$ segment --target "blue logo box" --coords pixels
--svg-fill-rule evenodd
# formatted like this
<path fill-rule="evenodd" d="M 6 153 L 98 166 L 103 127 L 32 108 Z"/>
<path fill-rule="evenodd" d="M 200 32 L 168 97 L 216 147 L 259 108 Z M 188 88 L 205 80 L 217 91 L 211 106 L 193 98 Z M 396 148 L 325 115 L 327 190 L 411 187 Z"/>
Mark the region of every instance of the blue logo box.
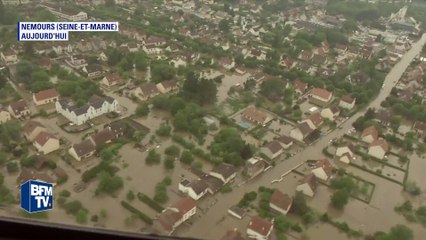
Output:
<path fill-rule="evenodd" d="M 53 184 L 48 183 L 34 180 L 30 180 L 21 185 L 21 207 L 28 212 L 32 213 L 49 210 L 53 209 Z"/>

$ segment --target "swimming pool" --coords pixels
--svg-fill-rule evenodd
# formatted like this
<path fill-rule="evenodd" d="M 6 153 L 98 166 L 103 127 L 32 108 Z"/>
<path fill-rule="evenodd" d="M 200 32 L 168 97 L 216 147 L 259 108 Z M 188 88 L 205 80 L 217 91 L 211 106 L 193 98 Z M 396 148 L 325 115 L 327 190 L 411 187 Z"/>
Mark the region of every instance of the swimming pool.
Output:
<path fill-rule="evenodd" d="M 247 122 L 240 122 L 239 125 L 241 128 L 248 129 L 251 127 L 251 124 Z"/>

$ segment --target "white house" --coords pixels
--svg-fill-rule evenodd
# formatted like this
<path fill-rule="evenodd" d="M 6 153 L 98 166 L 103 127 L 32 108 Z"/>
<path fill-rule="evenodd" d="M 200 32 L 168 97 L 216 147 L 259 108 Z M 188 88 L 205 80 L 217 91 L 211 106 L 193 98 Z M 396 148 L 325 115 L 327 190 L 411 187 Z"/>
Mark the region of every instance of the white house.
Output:
<path fill-rule="evenodd" d="M 333 168 L 329 160 L 330 159 L 323 159 L 317 161 L 314 168 L 313 168 L 311 172 L 314 174 L 317 179 L 322 179 L 320 180 L 326 181 L 331 177 Z"/>
<path fill-rule="evenodd" d="M 347 96 L 343 96 L 340 100 L 339 103 L 339 107 L 349 110 L 352 110 L 354 108 L 356 101 L 356 99 L 351 97 L 352 96 L 345 95 Z"/>
<path fill-rule="evenodd" d="M 82 11 L 75 10 L 66 6 L 62 5 L 63 6 L 58 6 L 51 4 L 45 3 L 47 4 L 41 5 L 44 7 L 49 10 L 52 14 L 59 18 L 70 21 L 84 21 L 88 19 L 87 13 L 86 13 Z"/>
<path fill-rule="evenodd" d="M 255 106 L 249 106 L 251 107 L 247 107 L 244 111 L 241 112 L 242 117 L 243 117 L 251 122 L 261 125 L 264 125 L 273 119 L 273 117 L 269 114 L 268 113 L 256 108 Z"/>
<path fill-rule="evenodd" d="M 178 188 L 181 192 L 186 194 L 190 197 L 195 200 L 198 200 L 208 193 L 208 186 L 205 182 L 204 180 L 199 179 L 191 182 L 186 179 L 183 179 L 179 184 Z"/>
<path fill-rule="evenodd" d="M 221 180 L 224 184 L 228 183 L 229 182 L 235 178 L 236 174 L 236 168 L 232 165 L 225 163 L 221 163 L 213 168 L 209 173 L 209 175 Z"/>
<path fill-rule="evenodd" d="M 110 88 L 110 87 L 118 85 L 122 83 L 123 81 L 123 80 L 118 73 L 109 73 L 104 76 L 105 77 L 101 80 L 101 84 L 105 87 Z"/>
<path fill-rule="evenodd" d="M 155 83 L 148 83 L 144 85 L 135 89 L 134 91 L 134 95 L 143 101 L 147 100 L 156 96 L 160 94 L 160 92 L 157 87 Z"/>
<path fill-rule="evenodd" d="M 255 239 L 258 240 L 267 240 L 271 234 L 273 229 L 273 219 L 272 222 L 265 219 L 261 218 L 258 216 L 253 216 L 248 224 L 246 232 L 249 238 Z"/>
<path fill-rule="evenodd" d="M 378 139 L 369 144 L 368 155 L 375 157 L 379 159 L 383 159 L 385 155 L 389 150 L 389 146 L 385 140 L 381 139 Z"/>
<path fill-rule="evenodd" d="M 337 147 L 336 151 L 335 156 L 339 158 L 340 161 L 345 163 L 348 164 L 349 164 L 354 156 L 354 148 L 352 144 L 348 143 L 345 143 Z"/>
<path fill-rule="evenodd" d="M 44 131 L 41 131 L 35 138 L 33 142 L 33 146 L 37 149 L 37 151 L 43 154 L 48 154 L 59 149 L 60 145 L 59 139 L 57 138 L 52 134 L 48 132 Z"/>
<path fill-rule="evenodd" d="M 361 137 L 362 141 L 363 141 L 367 143 L 371 143 L 376 140 L 378 139 L 378 132 L 374 126 L 373 124 L 372 126 L 368 127 L 362 131 Z"/>
<path fill-rule="evenodd" d="M 61 114 L 70 121 L 76 125 L 80 125 L 85 123 L 89 120 L 99 116 L 110 112 L 114 112 L 118 111 L 119 105 L 118 101 L 113 98 L 108 96 L 104 97 L 100 97 L 95 95 L 89 99 L 88 103 L 80 107 L 76 106 L 70 101 L 66 99 L 61 99 L 56 102 L 56 108 L 57 112 Z"/>
<path fill-rule="evenodd" d="M 163 210 L 158 216 L 154 222 L 154 226 L 157 230 L 166 235 L 171 235 L 175 230 L 178 227 L 184 222 L 196 214 L 196 209 L 197 207 L 194 199 L 186 197 L 181 199 L 173 205 Z"/>
<path fill-rule="evenodd" d="M 80 161 L 89 157 L 93 155 L 96 151 L 95 145 L 94 145 L 90 139 L 87 139 L 81 142 L 82 143 L 75 144 L 70 148 L 68 152 L 72 156 L 78 161 Z"/>
<path fill-rule="evenodd" d="M 2 52 L 0 52 L 0 56 L 3 62 L 7 64 L 11 64 L 16 63 L 18 62 L 18 58 L 17 53 L 13 50 L 6 50 Z"/>
<path fill-rule="evenodd" d="M 296 188 L 296 191 L 301 192 L 305 195 L 311 197 L 313 197 L 315 194 L 317 189 L 318 183 L 317 179 L 314 174 L 309 174 L 308 176 L 307 174 Z"/>
<path fill-rule="evenodd" d="M 331 106 L 327 108 L 326 108 L 321 111 L 321 117 L 329 120 L 332 121 L 336 120 L 340 113 L 340 109 L 336 106 Z"/>
<path fill-rule="evenodd" d="M 35 93 L 33 93 L 33 100 L 36 106 L 45 105 L 43 104 L 53 103 L 59 100 L 59 95 L 56 89 L 52 88 L 51 89 L 43 90 L 39 92 Z"/>
<path fill-rule="evenodd" d="M 11 115 L 6 109 L 2 108 L 0 108 L 0 124 L 5 122 L 11 120 Z"/>
<path fill-rule="evenodd" d="M 274 159 L 283 153 L 284 150 L 282 146 L 277 140 L 273 140 L 261 148 L 261 152 L 263 153 L 271 159 Z"/>
<path fill-rule="evenodd" d="M 164 94 L 169 92 L 173 92 L 177 90 L 178 89 L 177 82 L 173 80 L 167 80 L 169 81 L 164 81 L 157 84 L 156 85 L 158 91 Z"/>
<path fill-rule="evenodd" d="M 14 102 L 9 105 L 8 110 L 13 117 L 18 118 L 29 116 L 31 113 L 29 108 L 26 102 L 22 99 L 20 101 Z"/>
<path fill-rule="evenodd" d="M 280 191 L 276 189 L 275 189 L 271 197 L 270 203 L 269 204 L 270 208 L 284 215 L 286 215 L 292 206 L 293 200 L 288 194 L 284 194 Z"/>

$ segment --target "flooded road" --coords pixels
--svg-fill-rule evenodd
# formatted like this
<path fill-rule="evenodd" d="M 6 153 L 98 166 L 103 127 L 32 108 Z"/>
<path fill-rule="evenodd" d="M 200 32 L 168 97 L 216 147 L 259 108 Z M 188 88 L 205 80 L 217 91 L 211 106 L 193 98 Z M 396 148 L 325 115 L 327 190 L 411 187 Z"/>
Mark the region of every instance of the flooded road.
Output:
<path fill-rule="evenodd" d="M 221 196 L 217 204 L 212 207 L 208 212 L 195 222 L 190 230 L 184 234 L 187 236 L 196 237 L 204 239 L 219 239 L 223 233 L 217 231 L 214 227 L 210 228 L 202 227 L 209 225 L 213 222 L 217 222 L 225 215 L 228 208 L 237 203 L 246 192 L 256 190 L 261 186 L 270 186 L 271 181 L 303 161 L 315 157 L 322 156 L 322 149 L 327 146 L 330 140 L 337 137 L 340 137 L 350 129 L 357 118 L 365 114 L 367 107 L 344 122 L 341 129 L 337 129 L 325 136 L 322 136 L 319 141 L 312 145 L 307 147 L 301 152 L 283 162 L 279 163 L 272 169 L 267 172 L 257 180 L 250 182 L 235 189 L 230 193 Z M 383 100 L 389 95 L 391 90 L 395 85 L 411 62 L 421 50 L 426 41 L 426 34 L 423 34 L 422 38 L 416 43 L 412 47 L 393 68 L 386 77 L 384 83 L 385 85 L 379 94 L 371 103 L 368 107 L 373 107 L 378 108 Z M 372 220 L 374 225 L 371 229 L 379 230 L 383 230 L 387 231 L 392 226 L 383 220 L 384 215 L 368 212 L 365 218 Z M 415 229 L 415 236 L 422 236 L 426 234 L 426 229 Z M 393 211 L 393 209 L 382 209 L 380 204 L 377 205 L 383 212 L 388 211 Z M 390 200 L 385 198 L 385 201 Z M 229 226 L 230 229 L 234 226 Z"/>

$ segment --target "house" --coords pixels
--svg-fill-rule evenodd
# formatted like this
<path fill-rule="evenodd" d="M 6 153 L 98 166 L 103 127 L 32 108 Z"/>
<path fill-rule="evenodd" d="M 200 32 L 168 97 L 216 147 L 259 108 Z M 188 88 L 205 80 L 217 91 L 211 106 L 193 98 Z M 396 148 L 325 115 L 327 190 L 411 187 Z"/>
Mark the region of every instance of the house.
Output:
<path fill-rule="evenodd" d="M 372 126 L 368 127 L 362 131 L 361 137 L 362 141 L 366 142 L 367 143 L 371 143 L 376 140 L 378 139 L 379 134 L 377 130 L 373 124 Z"/>
<path fill-rule="evenodd" d="M 26 102 L 22 99 L 20 101 L 14 102 L 9 105 L 8 110 L 12 116 L 16 118 L 20 118 L 28 116 L 31 114 L 30 110 Z"/>
<path fill-rule="evenodd" d="M 37 172 L 33 169 L 31 169 L 23 167 L 21 170 L 21 172 L 17 179 L 18 184 L 20 185 L 30 180 L 36 180 L 50 183 L 54 184 L 56 183 L 55 180 L 45 173 L 41 173 Z"/>
<path fill-rule="evenodd" d="M 181 199 L 173 205 L 165 209 L 159 214 L 157 218 L 154 222 L 154 228 L 155 228 L 165 235 L 171 235 L 175 230 L 179 226 L 184 222 L 196 214 L 196 209 L 197 207 L 194 199 L 186 197 Z"/>
<path fill-rule="evenodd" d="M 414 129 L 416 133 L 421 134 L 423 134 L 423 136 L 426 132 L 426 123 L 420 122 L 415 122 L 414 127 L 413 125 L 413 129 Z M 1 112 L 0 114 L 0 124 L 1 122 Z"/>
<path fill-rule="evenodd" d="M 59 100 L 59 94 L 55 88 L 50 88 L 52 89 L 43 90 L 39 92 L 35 93 L 33 93 L 33 100 L 36 106 L 45 105 L 43 104 L 53 103 Z"/>
<path fill-rule="evenodd" d="M 296 188 L 296 191 L 301 192 L 305 195 L 311 197 L 313 197 L 315 194 L 317 189 L 318 183 L 318 181 L 315 175 L 311 173 L 311 174 L 305 176 Z"/>
<path fill-rule="evenodd" d="M 358 72 L 347 76 L 346 79 L 348 81 L 352 84 L 363 85 L 369 82 L 371 79 L 368 75 L 362 72 Z"/>
<path fill-rule="evenodd" d="M 305 121 L 297 125 L 297 127 L 291 130 L 290 135 L 290 137 L 298 141 L 303 142 L 305 138 L 306 138 L 316 129 L 312 129 L 309 124 Z"/>
<path fill-rule="evenodd" d="M 321 117 L 327 119 L 331 121 L 335 121 L 337 117 L 338 117 L 340 113 L 340 109 L 336 106 L 334 105 L 332 106 L 331 106 L 322 110 L 321 113 Z"/>
<path fill-rule="evenodd" d="M 306 50 L 302 51 L 302 52 L 299 57 L 299 59 L 306 60 L 310 60 L 314 57 L 314 53 L 311 51 Z"/>
<path fill-rule="evenodd" d="M 113 98 L 108 96 L 104 97 L 94 95 L 87 101 L 89 102 L 81 106 L 77 106 L 67 98 L 59 99 L 56 103 L 56 108 L 57 112 L 61 114 L 71 122 L 74 124 L 79 125 L 86 123 L 89 120 L 107 113 L 113 112 L 117 112 L 119 105 L 118 101 Z"/>
<path fill-rule="evenodd" d="M 239 232 L 237 228 L 232 229 L 234 230 L 228 230 L 225 234 L 220 240 L 245 240 L 245 239 L 242 235 L 240 231 Z"/>
<path fill-rule="evenodd" d="M 82 143 L 74 144 L 69 150 L 69 154 L 74 157 L 77 161 L 80 161 L 87 158 L 92 156 L 96 151 L 95 145 L 93 143 L 90 139 L 87 139 L 81 142 Z"/>
<path fill-rule="evenodd" d="M 299 94 L 299 95 L 303 95 L 306 91 L 308 87 L 308 85 L 299 80 L 296 80 L 294 84 L 294 86 L 295 92 Z"/>
<path fill-rule="evenodd" d="M 310 97 L 309 101 L 312 103 L 320 106 L 323 107 L 330 103 L 332 99 L 333 95 L 333 94 L 325 89 L 321 88 L 315 88 L 311 90 Z"/>
<path fill-rule="evenodd" d="M 11 120 L 11 115 L 5 108 L 1 108 L 0 106 L 0 124 L 8 121 Z"/>
<path fill-rule="evenodd" d="M 59 167 L 55 167 L 57 168 L 53 169 L 53 173 L 57 178 L 57 182 L 61 182 L 62 180 L 62 182 L 68 178 L 68 175 L 65 170 Z"/>
<path fill-rule="evenodd" d="M 186 194 L 190 197 L 195 200 L 198 200 L 208 193 L 208 186 L 204 180 L 198 179 L 191 182 L 187 179 L 183 179 L 179 184 L 178 187 L 179 191 Z"/>
<path fill-rule="evenodd" d="M 391 123 L 393 115 L 393 113 L 389 110 L 381 109 L 374 113 L 374 120 L 378 122 L 383 126 L 385 127 L 389 127 Z"/>
<path fill-rule="evenodd" d="M 284 150 L 281 144 L 277 140 L 273 140 L 261 148 L 261 152 L 265 154 L 269 159 L 274 159 L 283 153 Z"/>
<path fill-rule="evenodd" d="M 128 125 L 121 121 L 117 121 L 109 124 L 108 128 L 112 133 L 115 139 L 116 139 L 122 136 L 128 132 Z"/>
<path fill-rule="evenodd" d="M 275 189 L 271 197 L 270 203 L 269 204 L 270 208 L 281 214 L 286 215 L 289 211 L 292 205 L 293 201 L 293 199 L 287 194 L 285 194 L 280 191 L 276 189 Z"/>
<path fill-rule="evenodd" d="M 248 57 L 252 57 L 258 60 L 266 60 L 266 53 L 264 51 L 255 49 L 252 49 L 247 56 Z"/>
<path fill-rule="evenodd" d="M 81 69 L 88 65 L 85 59 L 82 55 L 78 54 L 79 55 L 71 55 L 69 58 L 65 59 L 65 61 L 68 65 L 72 67 L 72 68 Z"/>
<path fill-rule="evenodd" d="M 92 142 L 96 147 L 111 143 L 115 138 L 114 134 L 112 132 L 109 128 L 106 128 L 90 136 L 90 139 Z"/>
<path fill-rule="evenodd" d="M 17 53 L 13 50 L 7 50 L 0 52 L 0 56 L 2 61 L 6 64 L 13 64 L 18 62 L 18 57 Z"/>
<path fill-rule="evenodd" d="M 102 77 L 104 72 L 102 66 L 97 64 L 92 64 L 85 66 L 83 69 L 84 72 L 86 72 L 88 78 L 93 79 L 97 78 Z"/>
<path fill-rule="evenodd" d="M 173 80 L 167 80 L 169 81 L 164 81 L 157 84 L 156 85 L 157 88 L 159 92 L 164 94 L 169 92 L 173 92 L 177 90 L 178 89 L 177 82 Z"/>
<path fill-rule="evenodd" d="M 235 67 L 235 62 L 233 58 L 225 57 L 224 57 L 220 59 L 220 63 L 225 69 L 230 70 Z"/>
<path fill-rule="evenodd" d="M 264 159 L 256 157 L 252 157 L 246 161 L 245 167 L 245 171 L 250 178 L 253 178 L 259 175 L 268 169 L 268 164 Z"/>
<path fill-rule="evenodd" d="M 146 54 L 151 55 L 157 55 L 162 53 L 163 49 L 152 44 L 148 44 L 150 45 L 143 45 L 142 49 Z"/>
<path fill-rule="evenodd" d="M 140 49 L 138 49 L 138 45 L 135 43 L 131 43 L 127 44 L 127 47 L 129 51 L 129 52 L 133 53 L 131 52 L 136 52 Z"/>
<path fill-rule="evenodd" d="M 275 139 L 281 144 L 282 148 L 287 149 L 291 147 L 293 143 L 293 142 L 292 138 L 291 138 L 287 136 L 283 135 Z"/>
<path fill-rule="evenodd" d="M 237 206 L 233 206 L 231 207 L 226 211 L 230 214 L 230 215 L 240 220 L 244 218 L 244 217 L 247 213 L 248 212 L 244 209 Z"/>
<path fill-rule="evenodd" d="M 317 129 L 321 126 L 323 122 L 323 118 L 322 118 L 320 113 L 318 112 L 312 114 L 307 118 L 302 121 L 308 123 L 311 129 Z"/>
<path fill-rule="evenodd" d="M 122 84 L 124 81 L 120 76 L 118 73 L 109 73 L 105 75 L 101 81 L 101 84 L 105 87 L 109 88 L 114 86 Z"/>
<path fill-rule="evenodd" d="M 353 145 L 349 143 L 344 143 L 337 147 L 336 151 L 335 156 L 339 157 L 339 160 L 342 162 L 349 164 L 352 159 L 353 158 L 355 153 L 355 149 Z"/>
<path fill-rule="evenodd" d="M 249 238 L 252 238 L 258 240 L 264 240 L 268 239 L 272 232 L 273 228 L 273 219 L 272 222 L 262 218 L 258 216 L 253 216 L 248 224 L 246 232 Z"/>
<path fill-rule="evenodd" d="M 370 143 L 368 150 L 368 155 L 379 159 L 383 159 L 385 155 L 389 150 L 389 146 L 387 142 L 383 139 L 377 139 Z"/>
<path fill-rule="evenodd" d="M 356 101 L 356 99 L 351 97 L 352 96 L 346 95 L 342 97 L 339 102 L 339 107 L 349 110 L 352 110 L 354 108 Z"/>
<path fill-rule="evenodd" d="M 33 142 L 33 146 L 37 149 L 37 151 L 45 155 L 50 153 L 59 149 L 60 145 L 59 139 L 52 134 L 46 131 L 41 131 L 35 138 Z"/>
<path fill-rule="evenodd" d="M 88 17 L 87 13 L 73 9 L 64 5 L 60 5 L 60 6 L 52 4 L 46 3 L 45 3 L 40 6 L 44 7 L 48 10 L 54 15 L 59 18 L 70 21 L 84 21 L 88 19 Z"/>
<path fill-rule="evenodd" d="M 155 83 L 148 83 L 140 87 L 136 88 L 134 92 L 134 95 L 144 101 L 154 97 L 160 94 L 160 92 L 157 87 Z"/>
<path fill-rule="evenodd" d="M 209 175 L 221 180 L 224 184 L 228 183 L 235 178 L 236 174 L 236 168 L 232 165 L 225 163 L 220 163 L 220 164 L 214 167 L 209 173 Z"/>
<path fill-rule="evenodd" d="M 72 53 L 73 51 L 73 46 L 67 42 L 54 42 L 54 44 L 52 46 L 52 50 L 58 55 L 62 55 L 64 53 Z"/>
<path fill-rule="evenodd" d="M 40 123 L 36 121 L 30 120 L 23 126 L 23 132 L 26 139 L 31 142 L 36 138 L 38 134 L 44 131 L 47 131 L 47 129 Z"/>
<path fill-rule="evenodd" d="M 315 175 L 316 178 L 321 180 L 326 181 L 331 177 L 333 168 L 329 160 L 330 159 L 323 159 L 317 161 L 314 168 L 313 168 L 311 172 Z"/>
<path fill-rule="evenodd" d="M 50 70 L 51 69 L 52 63 L 51 59 L 47 57 L 43 57 L 38 60 L 37 61 L 38 66 L 47 70 Z"/>
<path fill-rule="evenodd" d="M 241 113 L 243 118 L 244 118 L 250 121 L 251 122 L 264 126 L 267 123 L 273 119 L 269 114 L 259 109 L 258 110 L 255 106 L 252 106 L 248 107 Z"/>

